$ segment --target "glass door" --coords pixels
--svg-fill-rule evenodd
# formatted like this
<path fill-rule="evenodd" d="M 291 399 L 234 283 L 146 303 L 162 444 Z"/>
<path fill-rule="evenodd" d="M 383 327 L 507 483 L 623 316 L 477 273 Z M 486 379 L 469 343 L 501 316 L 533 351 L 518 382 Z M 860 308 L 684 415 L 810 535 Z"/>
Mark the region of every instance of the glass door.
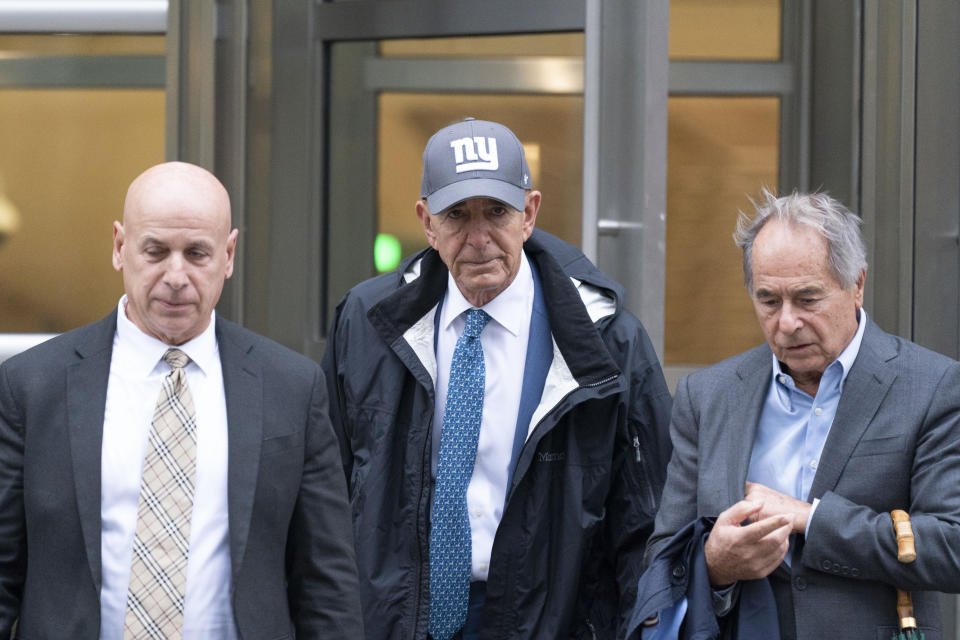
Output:
<path fill-rule="evenodd" d="M 144 168 L 164 160 L 165 92 L 165 12 L 154 7 L 102 7 L 102 20 L 80 1 L 74 9 L 58 13 L 38 11 L 24 3 L 0 9 L 0 20 L 7 32 L 0 36 L 0 263 L 0 361 L 52 335 L 97 320 L 116 305 L 123 289 L 120 276 L 113 270 L 110 257 L 112 222 L 121 217 L 126 186 Z M 62 33 L 68 29 L 85 33 Z"/>

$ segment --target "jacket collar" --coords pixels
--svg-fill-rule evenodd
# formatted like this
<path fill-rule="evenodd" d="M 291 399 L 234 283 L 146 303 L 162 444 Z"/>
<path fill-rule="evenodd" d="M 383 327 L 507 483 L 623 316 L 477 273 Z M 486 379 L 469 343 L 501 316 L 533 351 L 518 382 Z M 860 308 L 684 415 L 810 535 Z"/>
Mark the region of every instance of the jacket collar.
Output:
<path fill-rule="evenodd" d="M 609 298 L 615 310 L 619 310 L 622 298 L 622 288 L 595 268 L 578 249 L 540 230 L 535 230 L 523 247 L 540 276 L 548 311 L 549 321 L 554 341 L 579 385 L 591 386 L 620 374 L 620 370 L 610 355 L 571 277 L 610 292 Z M 446 290 L 448 270 L 435 250 L 428 248 L 406 259 L 396 271 L 398 289 L 375 305 L 366 313 L 370 322 L 388 345 L 395 345 L 411 327 L 424 319 L 442 298 Z M 416 271 L 420 273 L 408 283 L 403 274 L 410 276 Z"/>
<path fill-rule="evenodd" d="M 261 451 L 263 420 L 263 381 L 260 363 L 257 357 L 250 357 L 254 347 L 252 335 L 218 316 L 216 320 L 216 333 L 221 363 L 227 412 L 228 436 L 228 508 L 231 564 L 233 578 L 235 582 L 243 559 L 251 523 Z"/>
<path fill-rule="evenodd" d="M 530 238 L 524 246 L 531 260 L 538 268 L 544 293 L 551 330 L 554 340 L 575 379 L 581 386 L 590 386 L 619 375 L 620 370 L 610 355 L 571 277 L 600 286 L 601 275 L 577 249 L 578 258 L 574 258 L 572 248 L 547 234 L 542 233 Z M 585 269 L 583 262 L 590 266 L 590 270 Z"/>
<path fill-rule="evenodd" d="M 736 369 L 736 378 L 725 391 L 728 395 L 726 406 L 741 408 L 744 412 L 741 428 L 729 428 L 730 438 L 728 453 L 728 468 L 733 471 L 727 475 L 729 500 L 731 504 L 743 498 L 751 453 L 762 409 L 772 374 L 771 359 L 771 351 L 765 343 L 746 352 Z"/>
<path fill-rule="evenodd" d="M 103 320 L 79 329 L 74 348 L 79 360 L 66 367 L 66 397 L 68 428 L 74 475 L 74 488 L 86 553 L 95 585 L 99 588 L 102 580 L 101 563 L 101 455 L 106 396 L 117 316 L 115 310 Z"/>
<path fill-rule="evenodd" d="M 868 317 L 860 350 L 847 377 L 833 423 L 823 448 L 823 452 L 812 484 L 809 499 L 820 498 L 825 493 L 834 489 L 846 464 L 890 389 L 898 374 L 895 363 L 898 353 L 896 341 L 882 330 Z"/>

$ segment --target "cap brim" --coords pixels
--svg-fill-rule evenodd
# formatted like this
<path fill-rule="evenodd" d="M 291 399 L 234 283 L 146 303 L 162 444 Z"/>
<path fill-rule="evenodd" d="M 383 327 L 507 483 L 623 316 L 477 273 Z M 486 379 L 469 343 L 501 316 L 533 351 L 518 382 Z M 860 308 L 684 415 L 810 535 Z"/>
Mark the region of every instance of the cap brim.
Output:
<path fill-rule="evenodd" d="M 430 213 L 436 214 L 463 200 L 476 197 L 486 197 L 498 200 L 519 211 L 523 211 L 525 207 L 526 195 L 526 190 L 501 180 L 478 178 L 472 178 L 452 183 L 438 190 L 426 198 Z"/>

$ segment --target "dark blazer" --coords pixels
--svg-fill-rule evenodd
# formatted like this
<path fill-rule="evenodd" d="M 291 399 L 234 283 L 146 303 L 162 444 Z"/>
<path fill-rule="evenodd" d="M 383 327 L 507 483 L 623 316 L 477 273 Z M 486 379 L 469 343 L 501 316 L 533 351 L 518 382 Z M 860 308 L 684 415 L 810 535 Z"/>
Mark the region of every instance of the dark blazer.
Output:
<path fill-rule="evenodd" d="M 246 639 L 361 638 L 362 634 L 350 517 L 336 440 L 328 419 L 326 387 L 320 367 L 309 359 L 218 317 L 215 329 L 221 357 L 228 419 L 228 497 L 233 610 L 240 636 Z M 107 386 L 116 322 L 116 312 L 99 322 L 71 331 L 0 364 L 0 637 L 6 638 L 19 617 L 18 637 L 26 639 L 96 639 L 99 634 L 101 571 L 101 447 Z"/>
<path fill-rule="evenodd" d="M 772 580 L 787 628 L 803 640 L 842 637 L 846 640 L 888 638 L 897 624 L 895 587 L 913 591 L 917 619 L 928 640 L 941 638 L 938 595 L 929 591 L 960 592 L 960 363 L 884 332 L 869 319 L 859 353 L 846 379 L 839 405 L 821 456 L 808 500 L 820 499 L 806 536 L 795 536 L 790 565 L 780 565 Z M 648 562 L 675 532 L 699 516 L 715 516 L 743 497 L 754 436 L 772 373 L 771 353 L 766 344 L 683 378 L 677 388 L 671 422 L 674 451 L 654 532 L 647 549 Z M 904 509 L 911 513 L 918 557 L 914 564 L 899 564 L 889 510 Z"/>

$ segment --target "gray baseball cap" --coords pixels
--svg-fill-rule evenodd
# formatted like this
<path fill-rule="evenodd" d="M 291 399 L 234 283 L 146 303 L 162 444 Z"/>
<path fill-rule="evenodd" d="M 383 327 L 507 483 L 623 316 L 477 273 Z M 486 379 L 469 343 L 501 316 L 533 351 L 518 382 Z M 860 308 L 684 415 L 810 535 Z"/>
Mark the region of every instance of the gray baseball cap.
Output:
<path fill-rule="evenodd" d="M 525 192 L 532 188 L 529 169 L 521 143 L 509 128 L 498 123 L 468 118 L 463 121 L 446 127 L 435 133 L 428 142 L 424 151 L 421 197 L 425 198 L 432 214 L 438 213 L 457 203 L 472 197 L 489 197 L 500 201 L 519 211 L 525 209 Z"/>

